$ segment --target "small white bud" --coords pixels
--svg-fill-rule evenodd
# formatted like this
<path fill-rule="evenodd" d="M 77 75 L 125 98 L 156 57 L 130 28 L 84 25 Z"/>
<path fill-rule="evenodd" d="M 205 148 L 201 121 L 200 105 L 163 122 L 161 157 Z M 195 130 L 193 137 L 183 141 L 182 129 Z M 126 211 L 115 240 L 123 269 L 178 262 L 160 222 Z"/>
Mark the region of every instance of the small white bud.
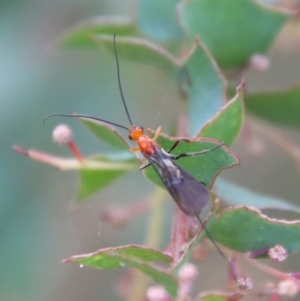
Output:
<path fill-rule="evenodd" d="M 190 282 L 194 281 L 194 279 L 198 276 L 198 272 L 197 268 L 194 264 L 188 263 L 186 264 L 185 264 L 179 269 L 178 274 L 179 280 L 182 282 Z"/>
<path fill-rule="evenodd" d="M 299 292 L 298 286 L 293 281 L 289 280 L 282 280 L 278 285 L 278 294 L 282 296 L 285 296 L 291 298 L 295 297 Z"/>
<path fill-rule="evenodd" d="M 270 64 L 270 61 L 268 57 L 264 55 L 260 54 L 254 54 L 250 59 L 249 64 L 249 68 L 254 71 L 261 72 L 263 72 L 267 70 Z"/>
<path fill-rule="evenodd" d="M 165 289 L 161 286 L 157 286 L 159 285 L 155 286 L 149 287 L 146 293 L 146 296 L 148 301 L 169 301 L 171 300 L 168 294 Z"/>
<path fill-rule="evenodd" d="M 52 137 L 54 141 L 55 142 L 59 144 L 65 145 L 72 141 L 72 132 L 70 128 L 66 125 L 64 124 L 60 124 L 53 130 Z"/>

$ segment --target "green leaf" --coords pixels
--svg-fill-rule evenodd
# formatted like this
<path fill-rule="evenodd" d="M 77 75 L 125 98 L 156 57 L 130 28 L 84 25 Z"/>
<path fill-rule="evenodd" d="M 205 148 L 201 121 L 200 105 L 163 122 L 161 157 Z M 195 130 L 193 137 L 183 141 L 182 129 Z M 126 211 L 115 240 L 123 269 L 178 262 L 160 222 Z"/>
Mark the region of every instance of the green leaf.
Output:
<path fill-rule="evenodd" d="M 220 198 L 229 204 L 234 205 L 241 205 L 252 206 L 261 209 L 268 209 L 285 210 L 299 212 L 300 214 L 300 206 L 294 205 L 283 199 L 254 192 L 246 188 L 237 185 L 221 178 L 218 178 L 214 185 L 214 189 Z"/>
<path fill-rule="evenodd" d="M 291 89 L 284 91 L 271 92 L 259 93 L 247 95 L 245 101 L 246 109 L 258 116 L 264 119 L 272 122 L 289 126 L 294 126 L 299 127 L 300 123 L 299 113 L 300 111 L 300 85 Z"/>
<path fill-rule="evenodd" d="M 130 37 L 117 37 L 116 41 L 118 50 L 118 57 L 126 59 L 138 63 L 142 63 L 156 66 L 166 71 L 170 71 L 171 73 L 175 73 L 179 64 L 176 58 L 172 56 L 173 55 L 160 46 L 142 38 Z M 102 35 L 94 35 L 93 38 L 99 47 L 104 47 L 113 53 L 113 35 Z"/>
<path fill-rule="evenodd" d="M 182 1 L 178 7 L 180 21 L 184 29 L 192 40 L 198 35 L 204 43 L 208 47 L 219 66 L 223 69 L 230 69 L 237 68 L 247 63 L 250 57 L 256 53 L 265 53 L 271 45 L 274 39 L 283 25 L 289 17 L 289 15 L 278 10 L 271 9 L 263 6 L 253 1 L 229 0 L 231 1 L 207 0 L 189 0 Z"/>
<path fill-rule="evenodd" d="M 197 301 L 224 301 L 233 300 L 237 301 L 241 299 L 245 296 L 245 294 L 241 292 L 225 292 L 219 291 L 221 292 L 205 293 L 205 292 L 200 294 L 200 296 L 195 298 L 194 300 Z"/>
<path fill-rule="evenodd" d="M 84 168 L 84 164 L 79 172 L 80 178 L 80 187 L 77 196 L 77 200 L 81 201 L 94 193 L 99 190 L 103 188 L 111 183 L 126 172 L 130 170 L 133 170 L 137 168 L 135 163 L 131 160 L 117 161 L 103 156 L 99 156 L 93 159 L 98 162 L 107 163 L 112 163 L 106 167 L 93 169 L 89 168 Z"/>
<path fill-rule="evenodd" d="M 105 170 L 107 171 L 99 170 L 80 170 L 79 174 L 80 176 L 80 187 L 77 196 L 78 200 L 81 201 L 103 188 L 111 183 L 119 177 L 123 175 L 126 172 L 123 170 Z"/>
<path fill-rule="evenodd" d="M 82 123 L 94 134 L 101 140 L 116 148 L 123 150 L 129 150 L 131 147 L 127 141 L 116 131 L 114 127 L 106 123 L 98 121 L 86 119 L 87 118 L 79 118 Z"/>
<path fill-rule="evenodd" d="M 180 158 L 176 163 L 177 164 L 186 171 L 190 173 L 196 180 L 203 183 L 208 187 L 210 187 L 218 174 L 220 173 L 222 169 L 233 167 L 235 165 L 239 164 L 239 160 L 226 146 L 222 146 L 207 154 L 191 157 Z M 167 151 L 171 148 L 175 141 L 179 140 L 181 141 L 172 153 L 177 154 L 197 152 L 209 149 L 221 143 L 220 142 L 210 139 L 205 138 L 180 140 L 181 138 L 169 137 L 165 135 L 161 135 L 157 141 L 160 146 Z M 150 165 L 144 171 L 147 178 L 156 184 L 164 188 L 165 188 L 155 171 Z"/>
<path fill-rule="evenodd" d="M 175 298 L 177 293 L 177 281 L 170 275 L 156 266 L 153 266 L 148 263 L 150 263 L 159 261 L 168 264 L 172 263 L 172 258 L 159 251 L 136 245 L 131 245 L 127 246 L 118 247 L 102 249 L 92 253 L 74 256 L 64 260 L 63 262 L 75 262 L 85 266 L 100 269 L 114 269 L 124 267 L 131 267 L 139 270 L 150 277 L 165 288 L 171 296 Z"/>
<path fill-rule="evenodd" d="M 198 136 L 202 137 L 213 138 L 224 142 L 228 146 L 232 144 L 236 138 L 242 126 L 244 114 L 244 103 L 243 99 L 244 89 L 244 84 L 242 83 L 237 89 L 237 93 L 235 97 L 221 108 L 221 110 L 206 124 Z"/>
<path fill-rule="evenodd" d="M 80 22 L 71 28 L 65 31 L 58 40 L 58 44 L 63 47 L 75 47 L 96 48 L 96 45 L 94 41 L 90 36 L 97 34 L 116 34 L 118 37 L 124 35 L 134 35 L 137 31 L 134 23 L 131 19 L 127 17 L 115 16 L 100 16 L 92 18 Z"/>
<path fill-rule="evenodd" d="M 134 268 L 139 270 L 150 277 L 151 278 L 157 283 L 164 287 L 168 293 L 171 297 L 176 298 L 178 286 L 177 281 L 175 278 L 166 272 L 154 267 L 143 263 L 139 263 L 131 260 L 127 260 L 123 259 L 123 263 L 124 262 L 126 266 Z"/>
<path fill-rule="evenodd" d="M 223 99 L 224 93 L 223 89 L 224 85 L 220 72 L 206 48 L 197 40 L 191 53 L 184 63 L 182 70 L 189 76 L 189 86 L 187 87 L 189 124 L 189 135 L 194 136 L 199 133 L 200 130 L 206 123 L 210 119 L 218 112 L 224 103 Z"/>
<path fill-rule="evenodd" d="M 118 247 L 118 254 L 119 254 L 126 257 L 147 262 L 152 262 L 159 261 L 168 264 L 172 263 L 173 259 L 169 256 L 159 251 L 141 246 L 133 245 L 129 245 L 131 246 L 122 247 Z"/>
<path fill-rule="evenodd" d="M 258 209 L 244 206 L 241 207 L 225 209 L 212 223 L 208 225 L 210 233 L 215 240 L 224 245 L 236 251 L 243 252 L 254 251 L 273 247 L 278 244 L 287 249 L 289 253 L 299 251 L 300 249 L 300 221 L 288 221 L 273 219 L 271 219 L 261 213 Z"/>
<path fill-rule="evenodd" d="M 228 298 L 221 296 L 216 295 L 214 294 L 210 294 L 212 295 L 202 297 L 198 299 L 197 298 L 194 300 L 205 301 L 227 301 L 228 299 Z"/>
<path fill-rule="evenodd" d="M 168 41 L 173 40 L 177 41 L 182 38 L 183 34 L 178 22 L 176 7 L 178 0 L 154 0 L 150 1 L 146 0 L 137 0 L 137 27 L 146 35 L 154 39 L 161 41 Z"/>

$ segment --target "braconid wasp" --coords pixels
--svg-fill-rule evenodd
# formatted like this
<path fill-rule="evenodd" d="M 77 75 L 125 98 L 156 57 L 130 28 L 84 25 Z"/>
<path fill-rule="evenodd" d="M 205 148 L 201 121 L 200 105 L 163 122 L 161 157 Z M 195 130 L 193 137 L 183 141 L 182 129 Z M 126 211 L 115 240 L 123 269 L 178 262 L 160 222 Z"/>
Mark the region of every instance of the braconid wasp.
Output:
<path fill-rule="evenodd" d="M 131 149 L 130 151 L 134 152 L 139 151 L 147 160 L 140 168 L 140 170 L 146 168 L 150 165 L 152 166 L 162 181 L 172 198 L 183 212 L 187 215 L 192 217 L 196 217 L 210 239 L 222 257 L 227 259 L 209 232 L 199 215 L 209 202 L 209 192 L 206 186 L 202 183 L 197 181 L 193 176 L 177 165 L 174 161 L 184 157 L 188 157 L 204 155 L 224 145 L 224 143 L 220 143 L 209 149 L 198 152 L 184 153 L 177 155 L 172 154 L 172 151 L 179 145 L 180 139 L 175 142 L 168 152 L 159 146 L 155 140 L 158 138 L 162 131 L 161 126 L 157 129 L 153 138 L 145 134 L 143 127 L 134 125 L 131 119 L 125 100 L 122 89 L 120 75 L 120 69 L 116 46 L 116 36 L 114 35 L 113 43 L 116 60 L 118 83 L 122 101 L 130 124 L 129 128 L 119 124 L 99 118 L 87 115 L 77 114 L 60 114 L 62 113 L 51 114 L 45 117 L 44 121 L 49 118 L 54 116 L 71 117 L 76 117 L 99 121 L 127 130 L 129 133 L 129 139 L 137 143 L 137 147 Z"/>

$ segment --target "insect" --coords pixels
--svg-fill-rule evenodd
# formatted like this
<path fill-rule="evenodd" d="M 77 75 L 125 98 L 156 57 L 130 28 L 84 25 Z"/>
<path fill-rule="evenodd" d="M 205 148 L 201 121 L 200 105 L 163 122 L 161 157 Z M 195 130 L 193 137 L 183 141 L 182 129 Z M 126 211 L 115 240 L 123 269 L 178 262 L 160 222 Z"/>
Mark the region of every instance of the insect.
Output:
<path fill-rule="evenodd" d="M 221 256 L 225 258 L 224 254 L 219 248 L 202 221 L 199 215 L 203 209 L 209 202 L 209 193 L 207 188 L 203 183 L 199 182 L 191 175 L 186 171 L 177 165 L 174 161 L 184 157 L 198 156 L 206 154 L 224 145 L 223 142 L 209 149 L 198 152 L 188 153 L 184 153 L 177 155 L 171 153 L 179 144 L 181 140 L 177 140 L 168 152 L 159 146 L 155 140 L 158 138 L 162 131 L 161 126 L 157 129 L 153 138 L 145 134 L 143 127 L 134 125 L 131 119 L 125 100 L 122 89 L 120 75 L 120 69 L 116 46 L 116 40 L 114 35 L 113 45 L 116 59 L 117 69 L 118 83 L 122 101 L 130 124 L 129 128 L 119 124 L 88 115 L 74 114 L 52 114 L 47 116 L 44 121 L 50 117 L 56 116 L 85 118 L 102 122 L 127 130 L 129 133 L 129 139 L 137 143 L 137 147 L 131 149 L 132 152 L 140 151 L 148 161 L 139 168 L 142 169 L 147 168 L 150 164 L 159 176 L 166 188 L 180 209 L 188 216 L 196 217 L 217 249 Z"/>

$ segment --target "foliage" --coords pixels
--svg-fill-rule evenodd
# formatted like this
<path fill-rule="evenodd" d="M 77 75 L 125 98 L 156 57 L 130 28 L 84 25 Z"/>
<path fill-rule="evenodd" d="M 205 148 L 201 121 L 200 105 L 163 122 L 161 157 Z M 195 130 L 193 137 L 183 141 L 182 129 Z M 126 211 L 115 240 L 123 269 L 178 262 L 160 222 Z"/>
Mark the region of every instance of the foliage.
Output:
<path fill-rule="evenodd" d="M 137 0 L 136 18 L 122 18 L 114 16 L 101 16 L 84 21 L 63 33 L 56 43 L 61 47 L 93 49 L 99 51 L 107 50 L 113 52 L 113 33 L 117 36 L 116 43 L 120 59 L 125 59 L 140 63 L 153 65 L 165 71 L 165 76 L 177 81 L 178 89 L 186 108 L 178 118 L 177 131 L 173 138 L 162 133 L 156 141 L 165 150 L 169 150 L 176 140 L 182 140 L 174 154 L 197 152 L 208 149 L 222 141 L 227 145 L 206 155 L 178 160 L 178 165 L 188 172 L 197 180 L 212 188 L 216 180 L 215 193 L 211 193 L 213 208 L 207 227 L 214 240 L 226 247 L 226 256 L 235 259 L 229 262 L 248 260 L 249 256 L 242 256 L 237 253 L 267 251 L 258 254 L 264 256 L 276 245 L 282 245 L 287 252 L 299 252 L 300 221 L 290 222 L 269 218 L 256 208 L 300 211 L 299 207 L 277 198 L 262 195 L 221 179 L 215 180 L 222 170 L 239 164 L 239 159 L 229 148 L 241 132 L 245 115 L 254 114 L 267 121 L 292 126 L 298 126 L 299 87 L 290 90 L 247 95 L 245 88 L 245 83 L 242 79 L 245 71 L 250 68 L 253 57 L 258 54 L 265 54 L 282 27 L 293 15 L 282 10 L 264 6 L 254 1 L 231 0 L 227 2 L 214 0 L 162 1 Z M 190 297 L 190 290 L 184 291 L 183 278 L 180 272 L 191 256 L 192 251 L 203 237 L 205 232 L 192 230 L 199 225 L 178 210 L 175 214 L 174 228 L 167 252 L 162 252 L 158 246 L 142 246 L 130 245 L 104 249 L 92 253 L 69 257 L 65 261 L 100 269 L 113 269 L 129 267 L 139 270 L 164 288 L 168 294 L 165 300 L 183 300 Z M 37 151 L 14 147 L 17 152 L 64 170 L 78 169 L 80 177 L 79 201 L 85 201 L 88 196 L 102 189 L 127 172 L 138 169 L 140 163 L 145 163 L 141 157 L 135 157 L 127 151 L 131 146 L 117 131 L 113 126 L 98 121 L 78 118 L 98 139 L 111 145 L 119 154 L 113 159 L 102 155 L 86 158 L 81 155 L 71 139 L 66 143 L 74 153 L 75 159 L 64 159 Z M 201 293 L 195 300 L 207 300 L 241 298 L 245 295 L 234 290 L 229 293 Z M 151 166 L 143 170 L 146 177 L 159 186 L 164 187 Z M 282 273 L 280 277 L 300 288 L 298 280 L 290 275 Z M 222 211 L 218 208 L 219 198 L 231 206 Z M 153 202 L 167 197 L 165 193 L 153 193 Z M 239 277 L 233 271 L 229 278 L 237 281 Z M 233 97 L 231 87 L 239 82 Z M 277 276 L 276 272 L 269 270 L 270 275 Z M 158 206 L 152 210 L 163 210 Z M 182 119 L 186 125 L 182 126 Z"/>

